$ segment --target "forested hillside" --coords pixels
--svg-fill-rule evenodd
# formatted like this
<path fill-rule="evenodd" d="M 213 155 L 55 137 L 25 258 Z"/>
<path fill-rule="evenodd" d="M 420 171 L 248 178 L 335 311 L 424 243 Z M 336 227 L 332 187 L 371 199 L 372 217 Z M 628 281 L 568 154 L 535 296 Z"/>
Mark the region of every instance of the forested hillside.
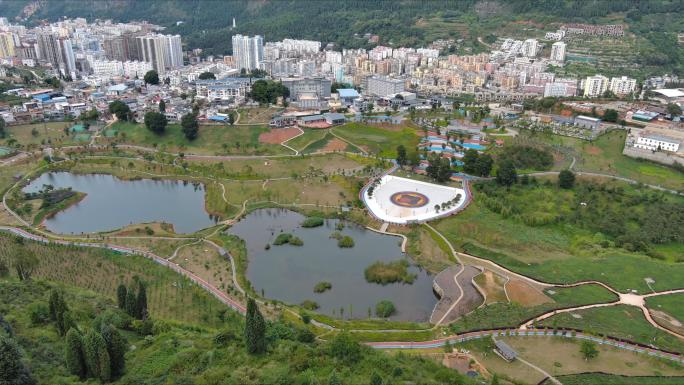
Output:
<path fill-rule="evenodd" d="M 316 1 L 272 1 L 166 0 L 162 2 L 126 0 L 91 0 L 86 8 L 80 0 L 48 0 L 39 2 L 39 8 L 26 19 L 32 24 L 44 19 L 53 21 L 61 17 L 111 18 L 118 21 L 148 20 L 166 27 L 169 32 L 182 34 L 187 46 L 205 48 L 207 54 L 225 54 L 231 51 L 230 35 L 236 33 L 265 35 L 267 41 L 276 41 L 286 37 L 315 39 L 325 42 L 334 42 L 343 47 L 366 47 L 371 44 L 362 35 L 368 33 L 379 35 L 381 44 L 400 46 L 420 46 L 439 38 L 463 38 L 466 44 L 477 46 L 477 37 L 494 33 L 507 23 L 527 21 L 539 24 L 577 22 L 600 23 L 628 23 L 631 30 L 668 47 L 656 60 L 668 63 L 681 60 L 681 47 L 676 47 L 676 35 L 663 33 L 684 32 L 680 16 L 684 9 L 684 0 L 652 0 L 648 1 L 614 0 L 609 1 L 599 0 L 574 1 L 560 0 L 518 0 L 496 1 L 469 0 L 447 1 L 384 0 Z M 0 15 L 12 18 L 19 16 L 24 5 L 38 2 L 23 0 L 0 0 Z M 237 29 L 231 30 L 233 16 L 237 22 Z"/>

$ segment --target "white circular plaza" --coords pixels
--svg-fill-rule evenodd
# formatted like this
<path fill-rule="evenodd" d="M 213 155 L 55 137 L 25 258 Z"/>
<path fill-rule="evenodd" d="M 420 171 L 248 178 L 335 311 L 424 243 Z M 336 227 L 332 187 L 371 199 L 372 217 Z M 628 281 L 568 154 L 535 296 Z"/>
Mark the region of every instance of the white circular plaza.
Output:
<path fill-rule="evenodd" d="M 403 224 L 428 221 L 440 217 L 449 215 L 461 209 L 467 201 L 468 198 L 464 189 L 444 186 L 426 182 L 389 175 L 385 175 L 365 188 L 362 194 L 363 201 L 374 216 L 384 222 Z"/>

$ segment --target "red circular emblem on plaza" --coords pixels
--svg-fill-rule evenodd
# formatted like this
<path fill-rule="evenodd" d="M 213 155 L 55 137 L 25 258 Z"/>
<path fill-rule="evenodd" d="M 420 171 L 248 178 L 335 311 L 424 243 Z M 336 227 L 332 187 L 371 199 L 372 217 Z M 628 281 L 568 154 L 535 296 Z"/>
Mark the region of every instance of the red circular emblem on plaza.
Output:
<path fill-rule="evenodd" d="M 428 197 L 423 194 L 416 192 L 399 192 L 392 194 L 390 198 L 391 202 L 398 206 L 404 207 L 415 208 L 423 207 L 429 203 Z"/>

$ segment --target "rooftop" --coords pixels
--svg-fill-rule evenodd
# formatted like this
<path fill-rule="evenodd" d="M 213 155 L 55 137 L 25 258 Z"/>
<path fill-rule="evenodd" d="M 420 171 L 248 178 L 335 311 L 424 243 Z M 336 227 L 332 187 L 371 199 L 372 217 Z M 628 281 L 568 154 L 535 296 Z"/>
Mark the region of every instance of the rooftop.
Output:
<path fill-rule="evenodd" d="M 343 98 L 355 98 L 360 96 L 358 92 L 354 89 L 338 89 L 337 91 L 340 97 Z"/>
<path fill-rule="evenodd" d="M 657 89 L 652 91 L 662 95 L 669 98 L 684 97 L 684 91 L 683 91 L 679 89 Z"/>

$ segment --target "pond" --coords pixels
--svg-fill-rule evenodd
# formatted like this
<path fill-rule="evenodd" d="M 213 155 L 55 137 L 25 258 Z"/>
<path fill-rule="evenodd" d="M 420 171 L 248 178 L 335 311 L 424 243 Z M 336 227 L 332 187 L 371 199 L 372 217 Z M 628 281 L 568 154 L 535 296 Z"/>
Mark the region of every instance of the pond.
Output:
<path fill-rule="evenodd" d="M 75 191 L 88 194 L 83 200 L 44 220 L 43 225 L 52 232 L 64 234 L 74 234 L 110 231 L 132 224 L 152 222 L 164 222 L 172 224 L 177 233 L 191 233 L 215 225 L 214 219 L 205 211 L 204 192 L 204 185 L 175 180 L 123 180 L 111 175 L 101 174 L 76 174 L 68 172 L 52 172 L 43 174 L 23 189 L 24 192 L 36 192 L 42 189 L 44 185 L 52 185 L 55 189 L 71 187 Z"/>
<path fill-rule="evenodd" d="M 342 307 L 344 318 L 367 318 L 370 307 L 375 318 L 375 305 L 382 300 L 390 300 L 396 305 L 397 313 L 389 319 L 420 322 L 427 321 L 437 301 L 432 289 L 433 276 L 414 266 L 410 267 L 411 272 L 417 274 L 417 279 L 411 284 L 398 283 L 383 285 L 366 282 L 364 274 L 366 267 L 377 261 L 387 262 L 407 258 L 400 249 L 401 238 L 377 233 L 343 220 L 344 227 L 340 232 L 353 238 L 355 245 L 351 248 L 338 248 L 336 239 L 330 238 L 340 220 L 328 219 L 323 226 L 312 228 L 301 228 L 304 216 L 293 211 L 281 209 L 260 209 L 251 213 L 231 228 L 228 232 L 245 240 L 249 259 L 247 277 L 256 291 L 270 298 L 293 304 L 299 304 L 306 300 L 315 301 L 320 307 L 317 312 L 339 318 Z M 292 234 L 303 241 L 303 246 L 281 245 L 271 245 L 280 232 Z M 330 282 L 333 288 L 323 293 L 314 293 L 314 286 L 322 281 Z"/>

